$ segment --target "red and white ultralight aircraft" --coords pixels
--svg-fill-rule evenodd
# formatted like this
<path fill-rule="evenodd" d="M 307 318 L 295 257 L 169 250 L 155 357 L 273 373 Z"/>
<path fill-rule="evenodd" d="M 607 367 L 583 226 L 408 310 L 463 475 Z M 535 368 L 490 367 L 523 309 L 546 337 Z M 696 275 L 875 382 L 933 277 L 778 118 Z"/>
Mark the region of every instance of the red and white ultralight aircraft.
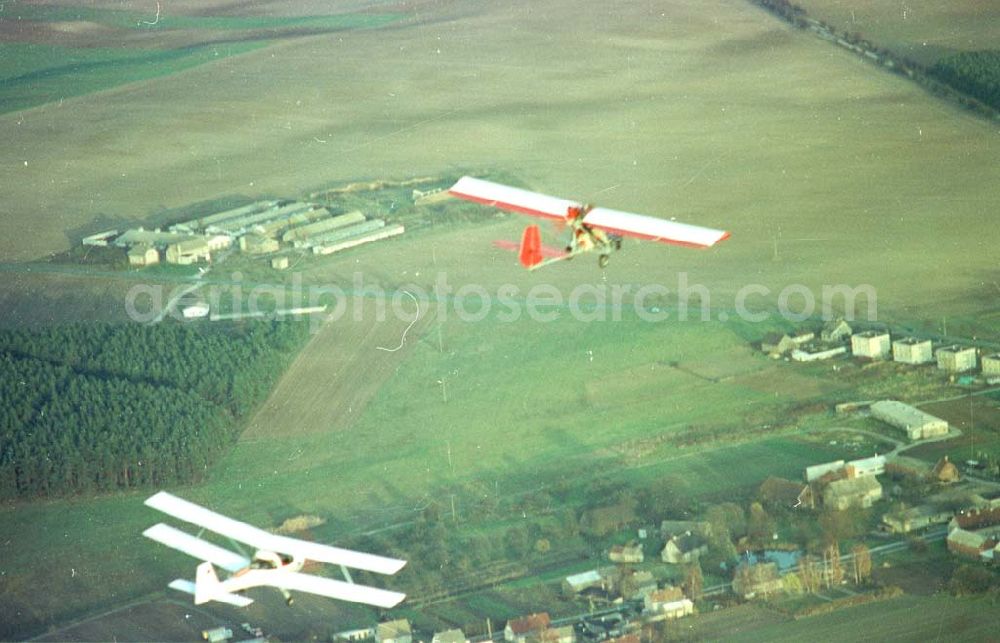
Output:
<path fill-rule="evenodd" d="M 177 578 L 168 587 L 193 595 L 196 604 L 217 601 L 243 607 L 254 601 L 239 593 L 254 587 L 267 586 L 279 589 L 288 604 L 292 604 L 291 590 L 316 594 L 336 599 L 392 608 L 406 597 L 402 593 L 354 584 L 346 568 L 350 567 L 385 574 L 394 574 L 405 565 L 404 561 L 334 547 L 274 534 L 214 512 L 161 490 L 146 500 L 144 504 L 174 517 L 225 536 L 240 550 L 237 540 L 257 550 L 250 556 L 232 551 L 162 523 L 157 524 L 142 532 L 146 537 L 204 561 L 198 565 L 195 582 Z M 346 582 L 300 572 L 306 560 L 336 564 L 341 566 Z M 232 574 L 224 580 L 217 577 L 214 565 Z"/>
<path fill-rule="evenodd" d="M 451 195 L 467 200 L 511 211 L 561 222 L 569 226 L 572 235 L 564 251 L 553 251 L 542 246 L 539 226 L 531 225 L 525 229 L 518 249 L 521 264 L 530 270 L 586 252 L 599 252 L 599 266 L 603 268 L 608 264 L 611 252 L 620 249 L 622 238 L 626 236 L 697 248 L 707 248 L 729 237 L 729 232 L 584 204 L 508 186 L 465 175 L 448 190 Z"/>

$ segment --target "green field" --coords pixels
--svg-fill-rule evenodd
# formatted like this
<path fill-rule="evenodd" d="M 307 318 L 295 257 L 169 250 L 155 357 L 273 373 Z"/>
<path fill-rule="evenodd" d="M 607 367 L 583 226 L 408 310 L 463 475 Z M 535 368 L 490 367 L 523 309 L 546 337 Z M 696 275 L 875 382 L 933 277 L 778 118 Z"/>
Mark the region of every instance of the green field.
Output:
<path fill-rule="evenodd" d="M 195 33 L 189 42 L 175 46 L 77 46 L 39 42 L 0 42 L 0 113 L 16 111 L 112 88 L 129 83 L 165 76 L 265 47 L 279 41 L 290 30 L 303 30 L 316 33 L 377 27 L 399 19 L 395 14 L 348 14 L 287 17 L 165 16 L 154 25 L 146 24 L 149 14 L 82 7 L 10 3 L 0 20 L 44 23 L 65 23 L 80 22 L 99 25 L 119 31 L 169 31 L 174 38 L 177 32 L 226 32 L 226 37 L 202 39 Z"/>
<path fill-rule="evenodd" d="M 923 640 L 974 641 L 994 640 L 997 635 L 995 598 L 987 597 L 969 599 L 938 595 L 934 596 L 905 596 L 837 611 L 833 613 L 765 626 L 756 629 L 727 632 L 723 638 L 732 641 L 799 641 L 808 639 L 850 641 L 904 641 Z"/>
<path fill-rule="evenodd" d="M 476 529 L 481 518 L 475 509 L 475 494 L 487 489 L 505 500 L 539 488 L 564 488 L 570 508 L 594 502 L 587 491 L 595 478 L 637 489 L 668 478 L 678 491 L 694 499 L 747 494 L 768 475 L 797 476 L 804 466 L 844 455 L 840 450 L 787 438 L 677 450 L 667 440 L 642 455 L 624 455 L 617 448 L 624 440 L 669 435 L 673 427 L 689 424 L 738 426 L 747 406 L 779 419 L 783 400 L 762 393 L 685 376 L 679 381 L 674 370 L 655 371 L 631 391 L 618 383 L 616 404 L 588 402 L 585 393 L 593 382 L 614 382 L 638 364 L 697 359 L 698 353 L 740 350 L 743 340 L 726 326 L 700 323 L 660 325 L 639 321 L 579 325 L 572 320 L 543 324 L 527 321 L 509 324 L 449 322 L 442 332 L 444 351 L 439 351 L 436 332 L 430 330 L 349 431 L 322 431 L 284 436 L 276 428 L 267 430 L 268 437 L 241 441 L 210 473 L 208 483 L 178 493 L 266 527 L 303 512 L 321 515 L 330 521 L 312 534 L 322 540 L 341 540 L 369 529 L 410 520 L 425 502 L 458 495 L 461 530 Z M 184 557 L 150 545 L 137 535 L 157 516 L 140 505 L 144 495 L 119 495 L 95 499 L 37 503 L 2 509 L 0 535 L 21 553 L 5 562 L 1 582 L 3 621 L 14 627 L 0 636 L 16 636 L 51 621 L 87 611 L 123 595 L 131 597 L 160 588 L 163 580 L 188 568 Z M 35 593 L 30 586 L 61 575 L 60 569 L 74 570 L 64 592 Z M 567 352 L 582 345 L 593 347 L 594 363 L 584 351 Z M 448 377 L 447 403 L 437 381 Z"/>

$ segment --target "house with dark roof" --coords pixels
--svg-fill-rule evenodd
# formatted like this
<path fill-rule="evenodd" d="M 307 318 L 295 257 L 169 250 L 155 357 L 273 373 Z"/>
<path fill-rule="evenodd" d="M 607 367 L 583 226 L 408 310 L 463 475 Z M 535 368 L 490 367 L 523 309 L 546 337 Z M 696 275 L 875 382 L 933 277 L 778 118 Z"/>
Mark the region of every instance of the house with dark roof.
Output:
<path fill-rule="evenodd" d="M 661 560 L 666 563 L 677 564 L 682 564 L 692 563 L 707 552 L 708 546 L 706 539 L 699 535 L 689 532 L 682 535 L 676 535 L 668 539 L 661 553 Z"/>

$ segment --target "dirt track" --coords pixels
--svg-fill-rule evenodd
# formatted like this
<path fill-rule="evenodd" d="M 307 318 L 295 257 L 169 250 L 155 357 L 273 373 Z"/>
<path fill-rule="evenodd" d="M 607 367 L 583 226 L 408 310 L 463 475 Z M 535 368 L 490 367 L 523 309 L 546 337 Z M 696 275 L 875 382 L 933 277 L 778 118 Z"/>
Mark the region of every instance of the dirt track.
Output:
<path fill-rule="evenodd" d="M 395 371 L 432 321 L 433 314 L 425 310 L 407 332 L 409 322 L 405 319 L 397 319 L 390 310 L 385 322 L 377 323 L 375 300 L 355 298 L 350 301 L 350 310 L 360 309 L 361 321 L 355 321 L 352 311 L 338 321 L 327 322 L 312 339 L 283 377 L 265 404 L 252 420 L 241 437 L 242 441 L 268 440 L 314 432 L 331 432 L 345 429 L 358 417 L 381 386 Z M 400 309 L 408 316 L 413 309 L 408 301 Z"/>

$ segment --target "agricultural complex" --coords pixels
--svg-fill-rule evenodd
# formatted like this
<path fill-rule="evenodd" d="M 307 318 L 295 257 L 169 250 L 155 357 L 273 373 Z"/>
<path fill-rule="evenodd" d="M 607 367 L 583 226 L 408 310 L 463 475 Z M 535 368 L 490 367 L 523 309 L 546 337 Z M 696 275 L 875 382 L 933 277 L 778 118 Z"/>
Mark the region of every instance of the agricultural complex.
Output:
<path fill-rule="evenodd" d="M 0 203 L 0 369 L 0 640 L 190 640 L 208 632 L 289 640 L 675 640 L 922 639 L 931 631 L 957 640 L 989 638 L 1000 579 L 1000 277 L 996 262 L 1000 139 L 987 110 L 884 63 L 904 56 L 919 70 L 994 46 L 997 20 L 981 2 L 958 0 L 946 10 L 924 1 L 854 9 L 836 0 L 691 2 L 445 1 L 235 3 L 216 0 L 142 2 L 5 2 L 0 15 Z M 159 488 L 265 529 L 411 561 L 390 583 L 362 572 L 357 581 L 406 592 L 408 600 L 387 612 L 302 594 L 290 609 L 276 592 L 253 588 L 250 608 L 193 603 L 166 583 L 194 576 L 195 560 L 141 538 L 155 517 L 143 501 Z M 447 188 L 464 175 L 732 232 L 732 239 L 708 251 L 628 241 L 605 269 L 578 258 L 528 273 L 497 242 L 519 239 L 525 218 L 447 197 Z M 560 245 L 559 231 L 542 228 L 547 243 Z"/>

